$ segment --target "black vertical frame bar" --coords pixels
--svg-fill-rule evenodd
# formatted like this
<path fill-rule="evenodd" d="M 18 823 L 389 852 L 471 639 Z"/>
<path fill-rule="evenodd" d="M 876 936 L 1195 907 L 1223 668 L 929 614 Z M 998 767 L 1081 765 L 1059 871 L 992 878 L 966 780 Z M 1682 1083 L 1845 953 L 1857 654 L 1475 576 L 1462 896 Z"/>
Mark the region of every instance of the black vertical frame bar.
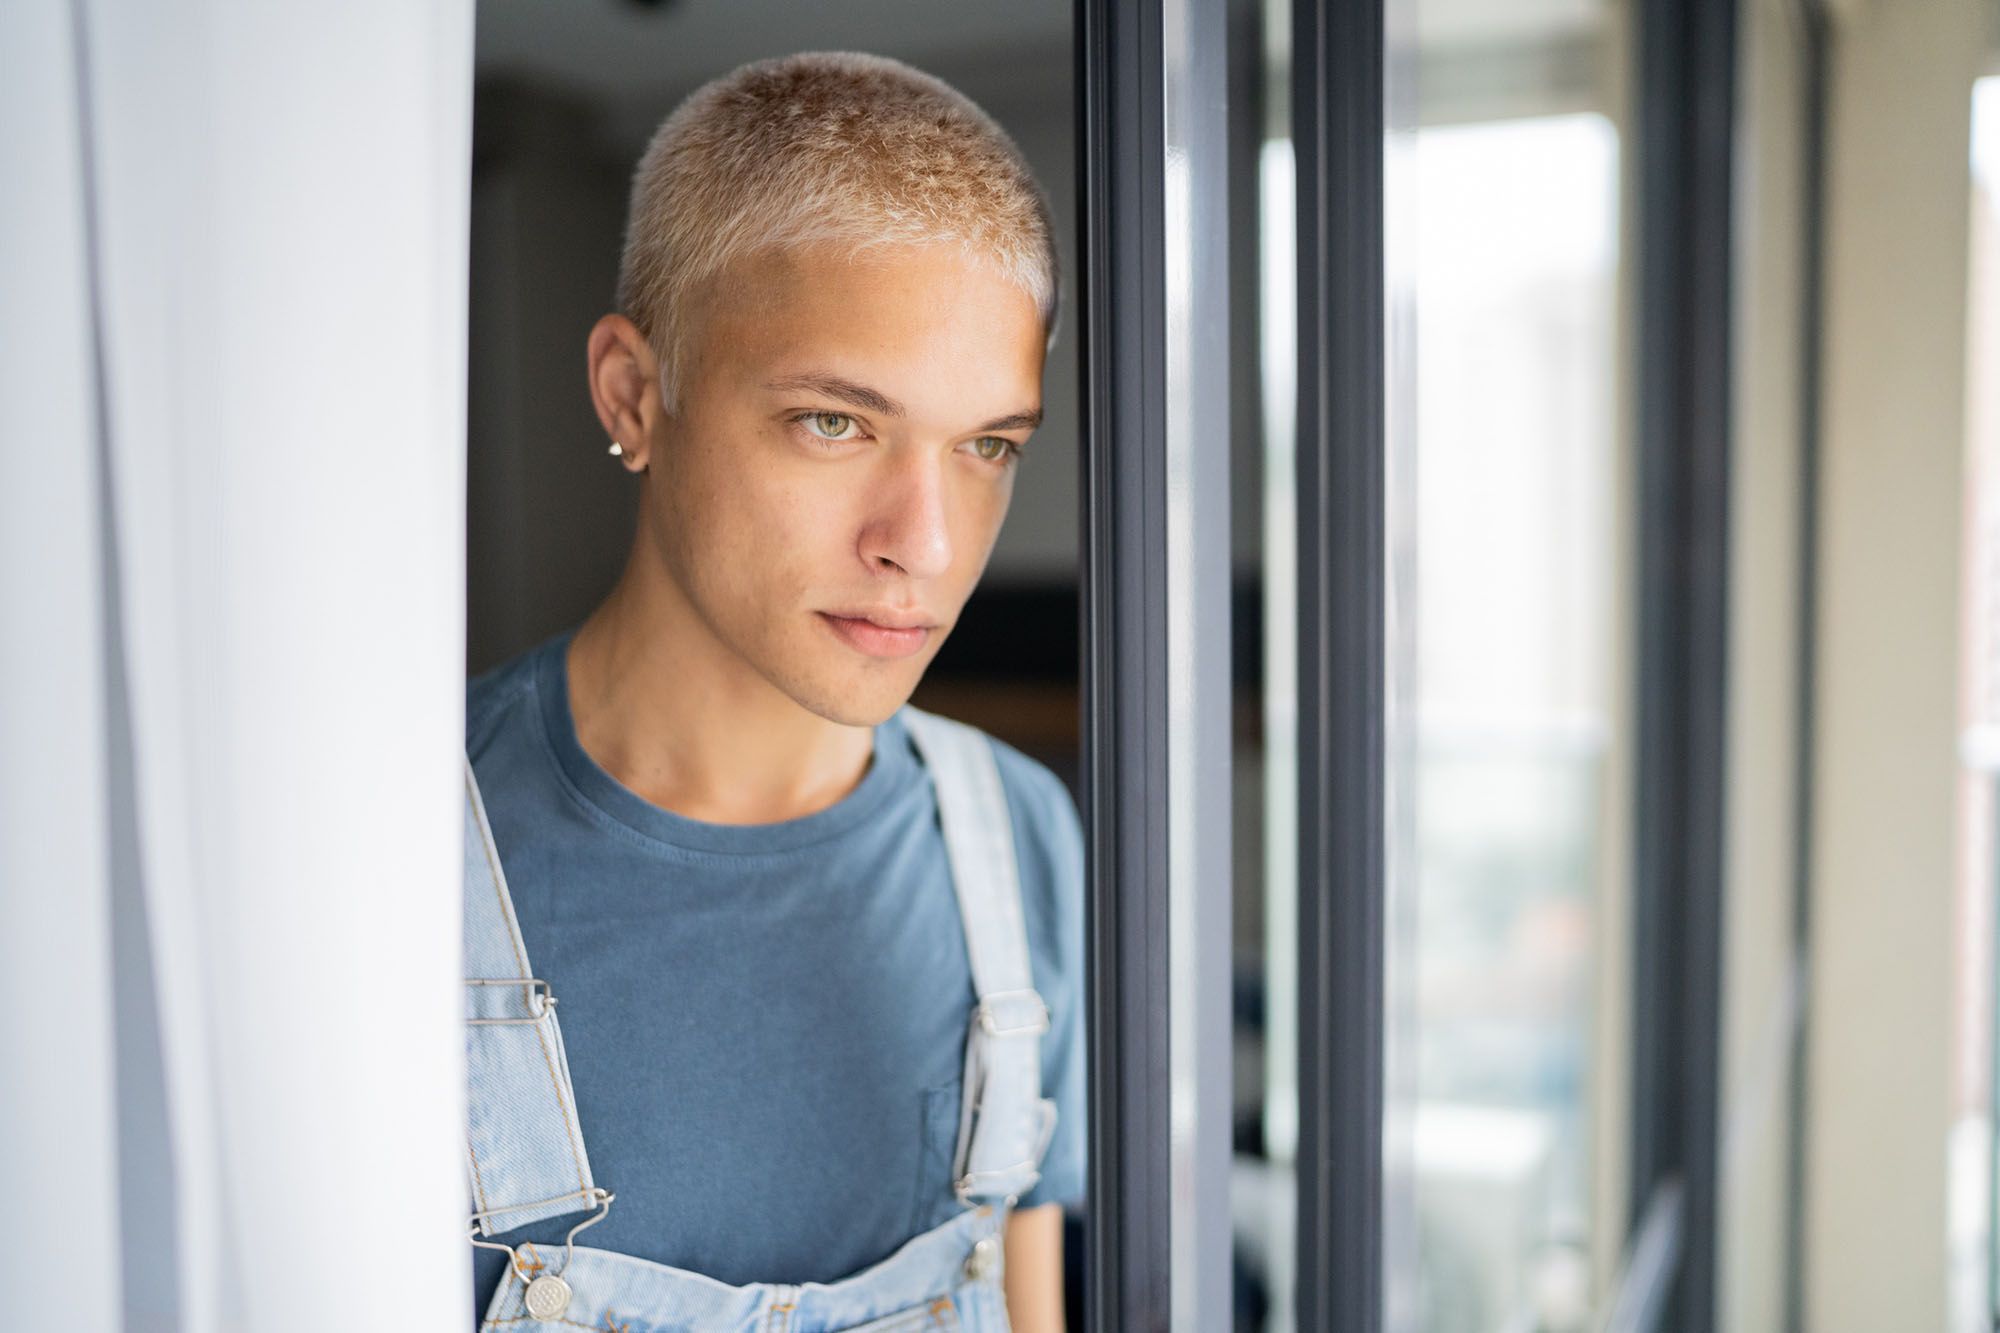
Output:
<path fill-rule="evenodd" d="M 1680 1188 L 1679 1261 L 1662 1326 L 1689 1333 L 1706 1333 L 1715 1323 L 1719 1125 L 1730 466 L 1732 185 L 1737 7 L 1733 0 L 1641 0 L 1639 33 L 1640 277 L 1638 346 L 1640 651 L 1637 765 L 1632 1226 L 1662 1185 Z"/>
<path fill-rule="evenodd" d="M 1167 1330 L 1171 1313 L 1171 1193 L 1167 779 L 1168 751 L 1164 282 L 1164 104 L 1161 7 L 1138 0 L 1078 0 L 1076 51 L 1081 281 L 1084 569 L 1080 615 L 1084 660 L 1083 774 L 1091 909 L 1087 926 L 1090 1196 L 1086 1233 L 1088 1327 L 1096 1333 Z"/>
<path fill-rule="evenodd" d="M 1297 417 L 1299 716 L 1299 1099 L 1297 1328 L 1303 1333 L 1372 1333 L 1383 1326 L 1383 1155 L 1386 910 L 1384 785 L 1386 686 L 1384 131 L 1384 20 L 1382 0 L 1294 0 L 1292 107 L 1297 189 L 1299 395 Z"/>

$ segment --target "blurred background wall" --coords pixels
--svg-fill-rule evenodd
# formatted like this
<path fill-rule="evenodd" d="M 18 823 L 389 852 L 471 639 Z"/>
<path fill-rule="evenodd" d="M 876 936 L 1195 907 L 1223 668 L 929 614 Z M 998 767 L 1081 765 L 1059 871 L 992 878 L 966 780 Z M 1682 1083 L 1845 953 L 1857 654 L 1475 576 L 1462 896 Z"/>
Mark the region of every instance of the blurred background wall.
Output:
<path fill-rule="evenodd" d="M 1811 896 L 1811 1040 L 1807 1058 L 1804 1295 L 1807 1327 L 1981 1327 L 1995 1316 L 1989 1290 L 1970 1311 L 1951 1311 L 1951 1178 L 1977 1172 L 1976 1158 L 1952 1151 L 1954 1052 L 1965 1013 L 1953 1000 L 1969 956 L 1990 975 L 1991 940 L 1963 930 L 1958 905 L 1968 892 L 1990 902 L 1994 868 L 1964 862 L 1958 755 L 1963 716 L 1961 624 L 1973 561 L 1991 554 L 1967 543 L 1966 513 L 1977 471 L 1966 429 L 1967 380 L 1990 381 L 2000 367 L 1967 358 L 1973 81 L 1992 70 L 1992 9 L 1972 0 L 1844 6 L 1833 34 L 1829 87 L 1821 584 Z M 1990 1263 L 1966 1253 L 1958 1262 L 1982 1272 Z M 1982 578 L 1981 620 L 1995 589 Z"/>

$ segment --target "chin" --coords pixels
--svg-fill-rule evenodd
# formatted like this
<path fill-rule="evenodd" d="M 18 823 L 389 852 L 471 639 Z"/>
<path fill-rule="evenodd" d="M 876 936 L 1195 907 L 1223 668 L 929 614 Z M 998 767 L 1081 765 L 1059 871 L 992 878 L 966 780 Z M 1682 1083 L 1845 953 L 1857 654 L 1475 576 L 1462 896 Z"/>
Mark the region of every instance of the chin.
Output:
<path fill-rule="evenodd" d="M 819 716 L 838 724 L 857 727 L 874 727 L 886 720 L 908 701 L 921 676 L 921 671 L 904 676 L 900 672 L 893 679 L 882 677 L 816 682 L 804 690 L 788 691 L 800 705 Z"/>

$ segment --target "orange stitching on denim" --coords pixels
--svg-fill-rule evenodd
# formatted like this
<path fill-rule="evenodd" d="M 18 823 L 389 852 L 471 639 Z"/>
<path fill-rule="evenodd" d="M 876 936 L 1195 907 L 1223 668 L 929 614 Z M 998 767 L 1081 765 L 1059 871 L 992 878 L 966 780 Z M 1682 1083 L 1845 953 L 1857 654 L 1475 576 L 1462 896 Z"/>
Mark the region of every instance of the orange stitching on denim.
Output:
<path fill-rule="evenodd" d="M 482 835 L 481 844 L 504 923 L 510 926 L 509 941 L 516 957 L 518 970 L 524 981 L 529 979 L 529 971 L 519 938 L 518 925 L 515 921 L 508 898 L 503 889 L 503 873 L 499 865 L 489 823 L 483 809 L 483 803 L 475 799 L 474 810 Z M 468 768 L 467 777 L 468 793 L 477 796 L 472 773 Z"/>
<path fill-rule="evenodd" d="M 489 1211 L 487 1198 L 483 1186 L 483 1181 L 477 1156 L 468 1127 L 466 1146 L 475 1185 L 475 1190 L 482 1214 Z M 486 1220 L 481 1218 L 481 1226 L 486 1225 Z"/>
<path fill-rule="evenodd" d="M 482 833 L 481 844 L 504 923 L 508 926 L 509 942 L 516 956 L 518 972 L 525 981 L 531 978 L 520 939 L 518 923 L 513 914 L 511 903 L 503 888 L 503 873 L 499 865 L 489 823 L 485 816 L 482 803 L 475 799 L 474 806 L 476 818 Z M 578 1127 L 568 1101 L 563 1095 L 561 1080 L 556 1073 L 553 1056 L 538 1020 L 532 1024 L 549 1073 L 559 1109 L 563 1115 L 577 1169 L 580 1190 L 589 1191 L 591 1184 L 584 1162 Z M 468 768 L 467 779 L 469 795 L 477 795 L 473 776 Z M 553 1020 L 553 1009 L 544 1011 Z"/>
<path fill-rule="evenodd" d="M 466 1145 L 475 1185 L 475 1190 L 482 1214 L 490 1211 L 488 1199 L 483 1186 L 483 1178 L 476 1151 L 468 1124 Z M 480 1224 L 491 1235 L 492 1231 L 489 1220 L 481 1219 Z M 486 840 L 483 836 L 482 847 Z M 488 856 L 489 865 L 492 859 Z"/>
<path fill-rule="evenodd" d="M 568 1101 L 563 1095 L 562 1082 L 556 1070 L 552 1053 L 541 1023 L 538 1021 L 532 1025 L 540 1045 L 570 1140 L 575 1164 L 577 1168 L 580 1189 L 588 1191 L 592 1186 L 583 1160 L 583 1152 L 577 1126 Z M 554 1022 L 554 1011 L 548 1008 L 544 1015 Z"/>
<path fill-rule="evenodd" d="M 603 1315 L 603 1326 L 607 1333 L 631 1333 L 631 1327 L 629 1321 L 618 1321 L 612 1312 L 608 1311 Z"/>
<path fill-rule="evenodd" d="M 532 1242 L 523 1242 L 519 1249 L 527 1255 L 527 1261 L 520 1264 L 520 1270 L 526 1274 L 539 1274 L 545 1270 L 547 1266 L 540 1256 Z"/>

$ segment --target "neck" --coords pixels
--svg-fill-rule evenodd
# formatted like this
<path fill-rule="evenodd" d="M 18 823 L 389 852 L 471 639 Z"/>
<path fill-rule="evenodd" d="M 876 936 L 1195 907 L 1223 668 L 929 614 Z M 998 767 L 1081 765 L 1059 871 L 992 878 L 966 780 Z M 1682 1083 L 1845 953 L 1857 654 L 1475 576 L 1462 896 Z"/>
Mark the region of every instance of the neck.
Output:
<path fill-rule="evenodd" d="M 567 647 L 569 703 L 579 742 L 594 761 L 621 784 L 652 803 L 684 817 L 722 824 L 768 823 L 801 817 L 835 804 L 858 784 L 872 757 L 873 729 L 833 723 L 800 706 L 719 641 L 672 579 L 635 549 L 616 587 L 578 629 Z"/>

